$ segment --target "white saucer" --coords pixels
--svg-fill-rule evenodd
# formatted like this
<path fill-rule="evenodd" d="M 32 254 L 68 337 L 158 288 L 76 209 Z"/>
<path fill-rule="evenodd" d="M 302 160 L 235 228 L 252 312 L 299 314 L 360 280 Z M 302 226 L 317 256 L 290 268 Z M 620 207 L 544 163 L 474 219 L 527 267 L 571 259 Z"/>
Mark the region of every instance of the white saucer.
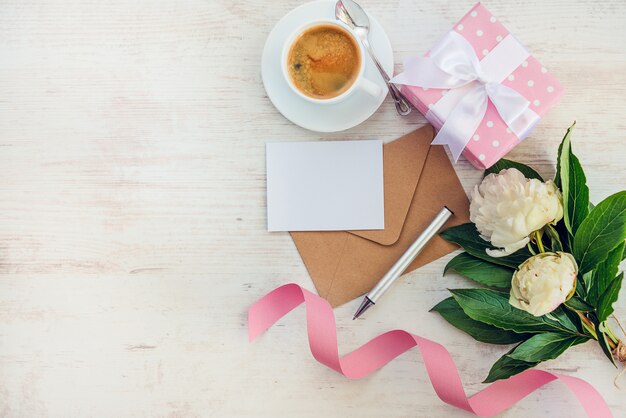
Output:
<path fill-rule="evenodd" d="M 365 77 L 379 85 L 384 92 L 379 98 L 375 98 L 362 91 L 356 91 L 344 101 L 336 104 L 321 105 L 309 102 L 296 95 L 286 83 L 281 70 L 281 54 L 283 45 L 287 37 L 302 24 L 313 19 L 334 19 L 335 1 L 321 0 L 299 6 L 284 16 L 275 26 L 266 40 L 262 58 L 262 79 L 268 96 L 276 108 L 291 122 L 309 130 L 321 132 L 336 132 L 354 127 L 367 119 L 379 108 L 386 96 L 387 88 L 374 63 L 369 57 L 365 57 Z M 389 40 L 381 25 L 368 13 L 370 21 L 370 43 L 382 65 L 389 75 L 393 73 L 393 51 Z"/>

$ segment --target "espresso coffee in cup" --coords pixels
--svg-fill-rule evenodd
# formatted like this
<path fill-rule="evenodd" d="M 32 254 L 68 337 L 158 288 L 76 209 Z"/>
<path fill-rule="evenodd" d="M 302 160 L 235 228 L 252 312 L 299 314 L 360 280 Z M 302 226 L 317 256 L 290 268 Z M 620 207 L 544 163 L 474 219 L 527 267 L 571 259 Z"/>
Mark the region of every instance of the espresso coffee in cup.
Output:
<path fill-rule="evenodd" d="M 306 29 L 295 39 L 290 48 L 287 57 L 287 65 L 289 76 L 294 87 L 303 94 L 313 99 L 322 100 L 334 98 L 347 91 L 355 82 L 359 76 L 361 65 L 361 55 L 360 50 L 353 36 L 344 29 L 336 25 L 321 23 Z"/>

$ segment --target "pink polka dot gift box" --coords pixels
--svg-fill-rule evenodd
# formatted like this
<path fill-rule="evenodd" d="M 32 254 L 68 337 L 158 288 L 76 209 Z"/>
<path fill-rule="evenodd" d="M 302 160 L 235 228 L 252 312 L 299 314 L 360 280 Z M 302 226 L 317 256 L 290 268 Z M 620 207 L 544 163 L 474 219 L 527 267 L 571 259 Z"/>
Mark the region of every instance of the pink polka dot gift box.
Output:
<path fill-rule="evenodd" d="M 392 79 L 420 112 L 434 125 L 438 132 L 433 144 L 444 144 L 448 146 L 455 162 L 462 153 L 478 169 L 489 168 L 527 136 L 550 108 L 556 104 L 563 92 L 563 88 L 538 60 L 481 4 L 477 3 L 425 56 L 410 57 L 405 60 L 404 71 Z"/>

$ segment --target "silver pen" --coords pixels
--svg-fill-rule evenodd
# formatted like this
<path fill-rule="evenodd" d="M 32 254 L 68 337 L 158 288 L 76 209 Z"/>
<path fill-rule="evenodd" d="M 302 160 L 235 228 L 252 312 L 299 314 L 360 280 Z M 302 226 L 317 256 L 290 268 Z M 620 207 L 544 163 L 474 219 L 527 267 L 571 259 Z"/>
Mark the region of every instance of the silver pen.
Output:
<path fill-rule="evenodd" d="M 359 318 L 362 314 L 379 300 L 382 296 L 401 275 L 415 259 L 427 244 L 439 231 L 454 213 L 445 206 L 427 227 L 417 238 L 406 251 L 376 285 L 365 297 L 354 315 L 354 319 Z"/>

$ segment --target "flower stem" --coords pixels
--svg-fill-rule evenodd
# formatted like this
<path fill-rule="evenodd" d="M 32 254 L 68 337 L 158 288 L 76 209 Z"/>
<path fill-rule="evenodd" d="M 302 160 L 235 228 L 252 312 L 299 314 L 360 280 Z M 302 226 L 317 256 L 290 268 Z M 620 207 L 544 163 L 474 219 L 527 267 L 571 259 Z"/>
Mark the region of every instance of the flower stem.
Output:
<path fill-rule="evenodd" d="M 623 342 L 617 337 L 606 320 L 604 323 L 605 333 L 609 338 L 609 344 L 612 350 L 617 350 Z M 626 330 L 622 326 L 622 325 L 615 315 L 611 315 L 619 327 L 622 331 L 622 332 L 626 337 Z M 623 359 L 616 351 L 616 354 L 621 362 Z"/>
<path fill-rule="evenodd" d="M 575 311 L 581 320 L 581 322 L 584 328 L 592 335 L 595 340 L 599 340 L 593 323 L 582 313 L 578 311 Z"/>
<path fill-rule="evenodd" d="M 605 325 L 606 334 L 609 338 L 609 341 L 615 344 L 615 347 L 610 347 L 614 349 L 619 341 L 619 340 L 615 335 L 610 327 L 606 322 Z"/>
<path fill-rule="evenodd" d="M 535 231 L 535 239 L 540 253 L 544 253 L 545 251 L 542 241 L 542 238 L 540 233 L 538 232 L 540 231 Z"/>

